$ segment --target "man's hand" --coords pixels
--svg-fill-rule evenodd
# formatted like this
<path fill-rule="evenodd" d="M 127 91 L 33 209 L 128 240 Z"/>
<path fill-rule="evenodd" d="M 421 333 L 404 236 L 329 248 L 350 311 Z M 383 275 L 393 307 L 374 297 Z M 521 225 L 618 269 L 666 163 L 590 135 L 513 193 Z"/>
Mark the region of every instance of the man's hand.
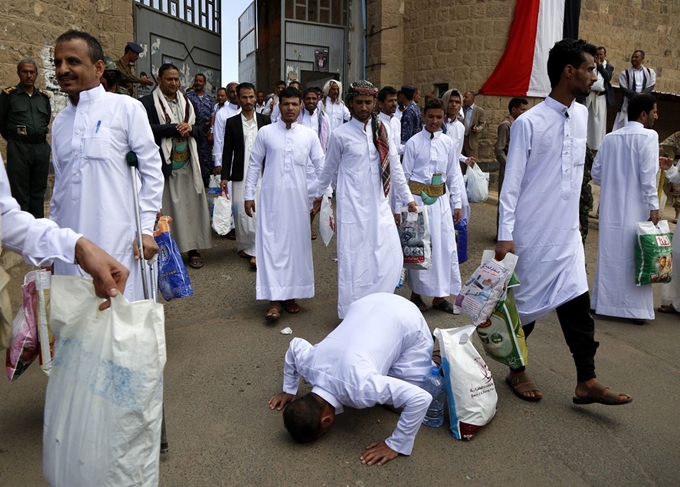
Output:
<path fill-rule="evenodd" d="M 323 195 L 314 199 L 313 204 L 312 210 L 313 214 L 319 213 L 323 199 Z"/>
<path fill-rule="evenodd" d="M 221 182 L 221 191 L 223 191 L 228 197 L 228 180 L 222 179 Z"/>
<path fill-rule="evenodd" d="M 401 221 L 401 214 L 399 213 L 393 215 L 394 217 L 395 223 L 398 225 L 400 225 Z"/>
<path fill-rule="evenodd" d="M 471 132 L 474 134 L 476 134 L 480 131 L 479 130 L 476 126 L 471 128 Z"/>
<path fill-rule="evenodd" d="M 476 159 L 473 157 L 468 157 L 465 161 L 466 164 L 470 167 L 474 167 L 475 163 L 476 163 Z"/>
<path fill-rule="evenodd" d="M 289 403 L 296 399 L 295 395 L 283 392 L 279 394 L 270 398 L 268 404 L 271 410 L 276 410 L 280 411 Z"/>
<path fill-rule="evenodd" d="M 90 241 L 82 237 L 76 242 L 75 251 L 75 255 L 78 263 L 82 268 L 86 272 L 92 277 L 96 295 L 101 298 L 107 299 L 100 305 L 99 309 L 104 310 L 110 306 L 110 298 L 114 297 L 123 292 L 129 273 L 128 269 L 100 248 Z"/>
<path fill-rule="evenodd" d="M 154 84 L 152 80 L 148 78 L 142 78 L 142 84 L 146 85 L 147 86 L 153 86 Z"/>
<path fill-rule="evenodd" d="M 158 252 L 158 246 L 155 240 L 151 235 L 143 234 L 142 237 L 142 243 L 144 251 L 144 259 L 149 260 L 153 258 Z M 136 237 L 133 241 L 133 252 L 135 260 L 139 260 L 140 257 L 137 239 Z"/>
<path fill-rule="evenodd" d="M 213 174 L 217 175 L 221 175 L 222 167 L 220 166 L 215 166 L 213 169 Z"/>
<path fill-rule="evenodd" d="M 192 126 L 185 122 L 179 123 L 176 127 L 181 136 L 186 138 L 191 136 L 191 134 Z"/>
<path fill-rule="evenodd" d="M 418 209 L 416 204 L 413 200 L 412 202 L 408 203 L 408 212 L 415 213 L 417 213 Z"/>
<path fill-rule="evenodd" d="M 378 441 L 372 443 L 366 447 L 366 451 L 360 458 L 361 463 L 367 465 L 372 465 L 375 463 L 380 466 L 397 457 L 399 454 L 386 445 L 385 441 Z"/>
<path fill-rule="evenodd" d="M 515 248 L 514 241 L 498 241 L 495 251 L 495 260 L 502 261 L 505 257 L 507 253 L 515 253 Z"/>
<path fill-rule="evenodd" d="M 463 212 L 462 214 L 462 209 L 456 208 L 455 207 L 453 218 L 454 224 L 458 224 L 462 218 Z"/>
<path fill-rule="evenodd" d="M 256 211 L 255 207 L 255 203 L 254 200 L 248 200 L 244 202 L 244 208 L 245 212 L 248 216 L 252 218 L 253 214 L 252 213 Z"/>
<path fill-rule="evenodd" d="M 207 139 L 208 143 L 212 145 L 214 141 L 214 138 L 213 133 L 211 128 L 206 135 L 206 141 Z"/>
<path fill-rule="evenodd" d="M 649 221 L 654 222 L 652 223 L 656 226 L 658 223 L 660 218 L 659 215 L 659 211 L 657 210 L 650 210 L 650 216 Z"/>
<path fill-rule="evenodd" d="M 659 165 L 661 169 L 666 170 L 670 169 L 670 168 L 673 164 L 673 159 L 666 157 L 661 156 L 660 158 L 659 156 Z"/>

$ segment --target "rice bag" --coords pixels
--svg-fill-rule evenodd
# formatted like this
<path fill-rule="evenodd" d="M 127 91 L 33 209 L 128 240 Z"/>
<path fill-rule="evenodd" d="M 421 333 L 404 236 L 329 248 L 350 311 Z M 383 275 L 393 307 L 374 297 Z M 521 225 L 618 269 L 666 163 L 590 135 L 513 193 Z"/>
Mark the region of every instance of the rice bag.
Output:
<path fill-rule="evenodd" d="M 635 248 L 635 264 L 636 268 L 635 281 L 637 286 L 655 283 L 667 283 L 672 281 L 672 237 L 667 220 L 660 220 L 656 226 L 650 221 L 637 222 L 637 244 Z"/>
<path fill-rule="evenodd" d="M 399 235 L 403 253 L 404 261 L 404 268 L 418 270 L 427 270 L 432 267 L 431 254 L 431 247 L 429 223 L 426 206 L 418 206 L 418 212 L 409 212 L 407 207 L 400 208 L 401 219 L 399 227 Z"/>

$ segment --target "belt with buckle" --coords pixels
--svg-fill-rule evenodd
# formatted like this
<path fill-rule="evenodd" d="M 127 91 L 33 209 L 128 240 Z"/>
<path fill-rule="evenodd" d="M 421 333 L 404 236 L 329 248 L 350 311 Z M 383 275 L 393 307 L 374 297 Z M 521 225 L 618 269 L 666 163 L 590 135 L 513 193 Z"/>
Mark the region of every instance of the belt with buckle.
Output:
<path fill-rule="evenodd" d="M 13 140 L 23 143 L 30 144 L 40 144 L 46 142 L 46 134 L 21 135 L 10 131 L 8 131 L 8 137 Z"/>

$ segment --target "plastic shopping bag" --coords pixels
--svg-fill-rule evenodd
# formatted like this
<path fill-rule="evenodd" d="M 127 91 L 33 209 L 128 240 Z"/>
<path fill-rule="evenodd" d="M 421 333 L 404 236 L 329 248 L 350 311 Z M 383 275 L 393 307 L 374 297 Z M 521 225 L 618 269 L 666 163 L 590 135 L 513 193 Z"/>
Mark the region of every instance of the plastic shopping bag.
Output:
<path fill-rule="evenodd" d="M 166 361 L 163 306 L 149 299 L 130 303 L 121 294 L 112 299 L 110 310 L 98 311 L 101 300 L 96 297 L 91 280 L 73 276 L 54 276 L 52 280 L 51 325 L 57 338 L 54 361 L 46 392 L 43 439 L 43 474 L 52 487 L 98 486 L 103 487 L 149 487 L 158 485 L 163 386 L 163 371 Z"/>
<path fill-rule="evenodd" d="M 320 212 L 320 234 L 325 245 L 328 246 L 336 230 L 335 221 L 331 198 L 325 194 L 323 197 Z"/>
<path fill-rule="evenodd" d="M 447 395 L 451 430 L 455 438 L 459 440 L 470 440 L 478 431 L 482 427 L 489 423 L 494 417 L 498 398 L 491 372 L 488 367 L 471 342 L 470 337 L 476 330 L 474 324 L 462 327 L 442 330 L 438 328 L 434 330 L 434 335 L 439 341 Z"/>
<path fill-rule="evenodd" d="M 425 206 L 418 206 L 418 212 L 408 212 L 408 207 L 403 207 L 399 210 L 401 215 L 401 219 L 399 227 L 399 233 L 404 259 L 404 268 L 418 270 L 427 270 L 432 267 L 430 233 L 428 215 L 427 210 Z"/>
<path fill-rule="evenodd" d="M 232 209 L 232 203 L 224 191 L 215 200 L 212 224 L 213 230 L 219 235 L 223 236 L 228 234 L 231 230 L 233 222 Z"/>
<path fill-rule="evenodd" d="M 515 369 L 528 364 L 528 352 L 524 332 L 521 324 L 512 289 L 520 284 L 518 277 L 513 273 L 506 290 L 501 297 L 489 319 L 477 327 L 477 334 L 482 342 L 483 347 L 487 355 L 497 361 Z"/>
<path fill-rule="evenodd" d="M 667 220 L 660 220 L 656 226 L 650 221 L 637 223 L 637 244 L 635 248 L 635 263 L 636 269 L 635 282 L 637 286 L 655 283 L 667 283 L 672 281 L 672 237 Z"/>
<path fill-rule="evenodd" d="M 158 230 L 153 234 L 158 247 L 158 287 L 164 299 L 169 301 L 175 298 L 179 298 L 188 297 L 193 295 L 193 289 L 179 250 L 171 234 L 169 224 L 172 219 L 167 216 L 160 216 Z"/>
<path fill-rule="evenodd" d="M 488 198 L 489 174 L 482 172 L 478 164 L 467 168 L 466 174 L 468 199 L 470 203 L 485 202 Z"/>
<path fill-rule="evenodd" d="M 461 264 L 468 260 L 468 250 L 467 252 L 468 235 L 467 218 L 463 218 L 456 224 L 454 224 L 455 235 L 456 239 L 457 251 L 458 263 Z"/>
<path fill-rule="evenodd" d="M 209 208 L 211 217 L 212 218 L 215 200 L 221 193 L 221 176 L 212 174 L 209 179 L 209 185 L 207 191 L 207 201 Z"/>
<path fill-rule="evenodd" d="M 455 304 L 463 309 L 472 319 L 476 325 L 483 323 L 488 319 L 503 294 L 516 266 L 517 256 L 508 252 L 502 262 L 494 260 L 494 250 L 486 250 L 483 254 L 481 266 L 476 269 L 472 275 L 465 283 L 456 299 Z"/>

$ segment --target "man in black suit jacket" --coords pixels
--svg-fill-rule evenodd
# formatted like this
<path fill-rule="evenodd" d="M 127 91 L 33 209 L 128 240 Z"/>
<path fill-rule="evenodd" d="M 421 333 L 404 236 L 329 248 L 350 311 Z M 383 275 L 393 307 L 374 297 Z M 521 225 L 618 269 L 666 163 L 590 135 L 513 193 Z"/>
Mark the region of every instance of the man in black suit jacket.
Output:
<path fill-rule="evenodd" d="M 599 56 L 599 62 L 597 65 L 598 72 L 603 75 L 605 88 L 606 95 L 607 106 L 614 106 L 615 102 L 614 91 L 610 82 L 613 76 L 614 66 L 610 64 L 606 58 L 607 52 L 605 46 L 600 46 L 597 48 Z"/>
<path fill-rule="evenodd" d="M 263 126 L 271 123 L 269 116 L 255 112 L 256 92 L 254 85 L 247 83 L 240 83 L 237 88 L 237 92 L 241 109 L 241 113 L 226 120 L 222 158 L 214 161 L 216 168 L 221 166 L 222 189 L 226 192 L 228 187 L 228 182 L 232 182 L 231 196 L 234 212 L 235 233 L 238 253 L 245 258 L 250 258 L 250 263 L 253 269 L 256 265 L 255 250 L 255 238 L 256 220 L 247 216 L 244 210 L 244 197 L 245 181 L 250 153 L 259 129 Z"/>

